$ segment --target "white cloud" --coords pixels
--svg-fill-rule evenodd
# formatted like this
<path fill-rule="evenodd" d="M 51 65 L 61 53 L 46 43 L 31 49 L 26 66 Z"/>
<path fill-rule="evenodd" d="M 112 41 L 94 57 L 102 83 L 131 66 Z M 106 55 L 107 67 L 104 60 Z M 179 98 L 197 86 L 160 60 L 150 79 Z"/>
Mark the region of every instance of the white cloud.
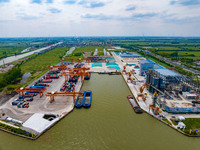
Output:
<path fill-rule="evenodd" d="M 132 36 L 143 35 L 145 31 L 145 35 L 189 35 L 200 36 L 197 27 L 200 26 L 200 20 L 199 7 L 192 5 L 186 5 L 187 3 L 181 5 L 180 1 L 176 3 L 171 0 L 134 0 L 136 1 L 128 0 L 98 0 L 100 1 L 84 0 L 36 0 L 36 3 L 31 3 L 31 0 L 23 1 L 25 0 L 10 0 L 10 1 L 1 3 L 0 10 L 0 37 L 9 36 L 72 36 L 76 35 L 87 36 L 107 36 L 111 35 Z"/>

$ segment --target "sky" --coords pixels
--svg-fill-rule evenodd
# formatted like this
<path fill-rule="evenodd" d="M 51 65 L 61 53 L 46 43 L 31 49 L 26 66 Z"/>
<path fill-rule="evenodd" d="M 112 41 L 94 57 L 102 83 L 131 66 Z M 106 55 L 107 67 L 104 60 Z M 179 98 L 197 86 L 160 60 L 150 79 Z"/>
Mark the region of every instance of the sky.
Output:
<path fill-rule="evenodd" d="M 200 36 L 200 0 L 0 0 L 0 37 L 26 37 L 71 36 Z"/>

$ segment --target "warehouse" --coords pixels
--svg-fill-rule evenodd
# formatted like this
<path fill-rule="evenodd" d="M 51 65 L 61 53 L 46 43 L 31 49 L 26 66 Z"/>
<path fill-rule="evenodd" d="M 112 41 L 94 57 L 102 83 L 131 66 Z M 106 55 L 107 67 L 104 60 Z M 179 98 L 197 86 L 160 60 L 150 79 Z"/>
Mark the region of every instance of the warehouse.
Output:
<path fill-rule="evenodd" d="M 154 69 L 155 62 L 152 61 L 147 59 L 143 59 L 145 60 L 140 60 L 140 75 L 143 76 L 147 73 L 148 70 L 153 69 Z"/>
<path fill-rule="evenodd" d="M 175 84 L 179 83 L 182 77 L 181 75 L 168 69 L 164 68 L 159 68 L 161 69 L 152 69 L 152 70 L 147 72 L 147 76 L 146 81 L 148 84 L 153 86 L 162 91 L 164 91 L 167 86 L 171 84 Z M 154 91 L 154 89 L 149 88 L 149 91 L 153 93 Z"/>

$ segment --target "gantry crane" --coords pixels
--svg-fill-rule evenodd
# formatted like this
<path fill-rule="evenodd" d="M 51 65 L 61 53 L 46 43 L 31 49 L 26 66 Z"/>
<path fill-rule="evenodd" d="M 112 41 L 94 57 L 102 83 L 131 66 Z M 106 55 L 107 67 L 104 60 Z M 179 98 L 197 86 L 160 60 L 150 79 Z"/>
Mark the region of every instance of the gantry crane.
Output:
<path fill-rule="evenodd" d="M 24 95 L 24 92 L 30 92 L 39 93 L 40 95 L 40 97 L 42 97 L 44 92 L 46 89 L 47 88 L 19 88 L 14 90 L 16 91 L 14 92 L 18 92 L 20 96 L 21 95 Z"/>
<path fill-rule="evenodd" d="M 90 68 L 87 68 L 84 67 L 80 68 L 73 68 L 74 71 L 80 71 L 85 73 L 87 71 L 85 70 L 90 70 Z"/>
<path fill-rule="evenodd" d="M 89 73 L 85 71 L 87 70 L 90 70 L 90 68 L 86 68 L 84 67 L 82 68 L 71 68 L 73 69 L 67 68 L 66 70 L 70 71 L 68 72 L 64 72 L 60 75 L 64 75 L 65 77 L 65 83 L 68 79 L 68 76 L 72 75 L 76 75 L 81 76 L 81 80 L 82 79 L 84 75 L 85 76 L 89 75 Z M 74 71 L 81 71 L 76 73 L 77 72 Z"/>
<path fill-rule="evenodd" d="M 139 97 L 142 97 L 143 101 L 147 100 L 146 99 L 145 95 L 143 93 L 145 87 L 147 87 L 147 83 L 145 82 L 139 89 L 140 93 L 138 93 L 137 98 L 138 102 L 139 101 Z"/>
<path fill-rule="evenodd" d="M 73 101 L 75 104 L 75 97 L 78 96 L 83 96 L 84 94 L 85 93 L 75 92 L 49 92 L 45 94 L 47 95 L 45 96 L 49 96 L 50 98 L 50 103 L 51 103 L 56 100 L 53 98 L 56 96 L 72 96 L 73 97 Z"/>
<path fill-rule="evenodd" d="M 65 83 L 68 79 L 68 76 L 72 75 L 76 76 L 80 76 L 81 78 L 81 83 L 83 81 L 84 77 L 85 76 L 89 76 L 89 72 L 76 72 L 72 71 L 74 72 L 64 72 L 61 74 L 65 76 Z"/>
<path fill-rule="evenodd" d="M 66 59 L 58 59 L 62 62 L 61 63 L 63 67 L 63 61 L 67 61 L 67 60 L 71 61 L 72 64 L 74 61 L 74 59 L 70 58 Z"/>
<path fill-rule="evenodd" d="M 79 61 L 78 62 L 79 64 L 81 60 L 82 62 L 84 60 L 88 62 L 88 65 L 91 60 L 90 58 L 80 58 L 75 60 Z"/>
<path fill-rule="evenodd" d="M 47 67 L 49 70 L 50 71 L 56 68 L 57 69 L 61 69 L 63 73 L 63 70 L 66 70 L 67 68 L 67 66 L 60 65 L 62 66 L 47 66 Z"/>

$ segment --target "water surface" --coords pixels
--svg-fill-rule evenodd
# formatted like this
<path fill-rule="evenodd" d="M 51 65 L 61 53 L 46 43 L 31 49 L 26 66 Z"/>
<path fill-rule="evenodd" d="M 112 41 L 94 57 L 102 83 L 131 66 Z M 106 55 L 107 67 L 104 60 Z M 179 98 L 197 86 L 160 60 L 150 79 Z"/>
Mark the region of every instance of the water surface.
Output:
<path fill-rule="evenodd" d="M 101 75 L 92 73 L 90 81 L 84 81 L 84 87 L 80 90 L 92 90 L 93 94 L 91 108 L 87 109 L 82 108 L 80 109 L 76 109 L 44 134 L 38 140 L 34 141 L 28 140 L 0 131 L 0 149 L 3 150 L 17 149 L 24 150 L 66 150 L 175 150 L 199 150 L 200 144 L 200 138 L 191 138 L 183 135 L 174 130 L 145 113 L 141 114 L 135 114 L 126 97 L 130 92 L 122 77 L 119 75 Z"/>

